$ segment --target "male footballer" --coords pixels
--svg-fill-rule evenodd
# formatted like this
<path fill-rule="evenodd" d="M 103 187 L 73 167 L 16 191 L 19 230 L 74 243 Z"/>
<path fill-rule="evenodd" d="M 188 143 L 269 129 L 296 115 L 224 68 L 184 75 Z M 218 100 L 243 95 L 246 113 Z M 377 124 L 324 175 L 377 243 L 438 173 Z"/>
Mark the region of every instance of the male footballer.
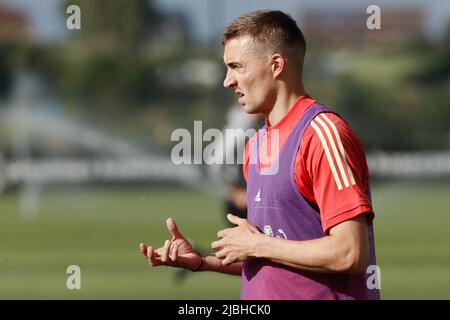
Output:
<path fill-rule="evenodd" d="M 374 218 L 370 195 L 369 176 L 363 146 L 355 134 L 339 114 L 318 102 L 307 94 L 303 85 L 302 74 L 306 45 L 302 32 L 290 16 L 280 11 L 261 10 L 238 17 L 225 28 L 222 40 L 224 51 L 223 59 L 227 69 L 224 87 L 233 90 L 242 108 L 249 114 L 261 113 L 265 115 L 265 126 L 254 135 L 246 145 L 243 170 L 247 183 L 248 216 L 245 220 L 229 213 L 228 220 L 236 226 L 217 232 L 218 240 L 211 243 L 214 253 L 198 253 L 181 233 L 173 219 L 167 219 L 167 227 L 172 236 L 160 249 L 140 243 L 140 249 L 152 266 L 166 265 L 198 271 L 213 271 L 242 276 L 241 299 L 379 299 L 379 290 L 368 285 L 367 267 L 376 263 L 372 222 Z"/>

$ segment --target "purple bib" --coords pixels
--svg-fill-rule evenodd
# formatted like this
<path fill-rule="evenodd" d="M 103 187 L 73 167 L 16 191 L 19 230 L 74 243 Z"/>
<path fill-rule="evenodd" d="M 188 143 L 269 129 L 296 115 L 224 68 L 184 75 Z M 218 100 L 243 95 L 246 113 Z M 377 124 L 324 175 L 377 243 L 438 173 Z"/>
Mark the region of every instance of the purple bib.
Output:
<path fill-rule="evenodd" d="M 247 198 L 248 202 L 248 221 L 262 232 L 268 235 L 293 240 L 307 240 L 324 237 L 325 233 L 322 228 L 320 213 L 311 207 L 299 192 L 294 179 L 294 164 L 304 131 L 310 123 L 320 112 L 336 113 L 322 105 L 315 103 L 306 110 L 279 151 L 278 156 L 272 162 L 272 172 L 266 170 L 261 175 L 259 167 L 259 155 L 261 142 L 266 130 L 261 129 L 251 151 L 251 156 L 248 168 Z M 242 275 L 241 299 L 379 299 L 379 291 L 375 289 L 369 289 L 366 282 L 369 275 L 365 271 L 360 274 L 334 273 L 314 273 L 293 268 L 272 262 L 267 259 L 254 258 L 244 261 Z M 372 224 L 369 228 L 370 254 L 369 265 L 375 265 L 375 255 Z M 369 189 L 367 193 L 370 200 Z"/>

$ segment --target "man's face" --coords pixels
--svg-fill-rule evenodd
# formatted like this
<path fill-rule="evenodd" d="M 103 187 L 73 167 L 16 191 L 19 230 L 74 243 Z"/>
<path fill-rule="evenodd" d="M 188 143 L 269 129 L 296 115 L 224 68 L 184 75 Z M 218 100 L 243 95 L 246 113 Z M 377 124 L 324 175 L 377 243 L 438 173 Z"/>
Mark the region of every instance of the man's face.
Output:
<path fill-rule="evenodd" d="M 225 88 L 229 88 L 233 89 L 239 102 L 247 113 L 252 114 L 270 111 L 273 106 L 276 98 L 275 81 L 271 67 L 270 55 L 257 48 L 248 37 L 244 37 L 230 40 L 226 42 L 224 49 L 224 62 L 227 67 L 227 74 L 223 84 Z"/>

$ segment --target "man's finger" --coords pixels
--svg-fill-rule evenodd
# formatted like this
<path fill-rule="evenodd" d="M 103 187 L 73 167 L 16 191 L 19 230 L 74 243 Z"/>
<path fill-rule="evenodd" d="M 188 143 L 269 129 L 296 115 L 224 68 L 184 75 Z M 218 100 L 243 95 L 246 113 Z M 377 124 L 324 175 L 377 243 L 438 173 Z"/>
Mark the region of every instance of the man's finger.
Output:
<path fill-rule="evenodd" d="M 178 248 L 178 244 L 174 243 L 172 243 L 172 245 L 170 247 L 170 255 L 169 253 L 170 258 L 172 261 L 176 261 L 177 254 Z"/>
<path fill-rule="evenodd" d="M 150 265 L 154 266 L 154 251 L 153 247 L 149 246 L 147 249 L 147 259 Z"/>
<path fill-rule="evenodd" d="M 174 250 L 174 257 L 173 261 L 175 262 L 177 258 L 178 254 L 178 247 L 180 246 L 177 245 Z"/>
<path fill-rule="evenodd" d="M 227 219 L 232 223 L 237 225 L 241 225 L 245 220 L 245 219 L 240 218 L 231 214 L 227 214 Z"/>
<path fill-rule="evenodd" d="M 222 238 L 228 235 L 231 229 L 232 231 L 232 228 L 226 228 L 228 229 L 223 229 L 218 231 L 217 233 L 217 237 Z"/>
<path fill-rule="evenodd" d="M 223 259 L 222 260 L 222 265 L 228 265 L 232 263 L 232 261 L 229 256 L 227 256 Z"/>
<path fill-rule="evenodd" d="M 154 248 L 150 247 L 148 247 L 148 262 L 153 266 L 160 266 L 164 263 L 161 262 L 159 251 L 160 251 L 163 249 L 161 248 L 155 250 Z"/>
<path fill-rule="evenodd" d="M 141 253 L 145 255 L 146 257 L 147 255 L 147 248 L 145 244 L 144 243 L 140 243 L 140 246 L 139 246 Z"/>
<path fill-rule="evenodd" d="M 225 243 L 224 243 L 223 239 L 219 240 L 218 240 L 211 243 L 211 248 L 215 250 L 220 249 L 224 247 L 225 247 Z"/>
<path fill-rule="evenodd" d="M 154 250 L 152 246 L 149 246 L 147 249 L 147 258 L 150 259 L 153 257 L 153 252 Z"/>
<path fill-rule="evenodd" d="M 216 258 L 221 259 L 225 258 L 227 255 L 226 250 L 224 249 L 221 250 L 215 253 Z"/>
<path fill-rule="evenodd" d="M 168 255 L 170 246 L 170 241 L 168 240 L 166 240 L 164 245 L 162 249 L 161 257 L 161 261 L 162 263 L 166 263 L 168 259 Z"/>
<path fill-rule="evenodd" d="M 181 238 L 183 237 L 179 231 L 174 219 L 172 218 L 168 218 L 166 221 L 167 228 L 170 233 L 171 234 L 173 238 Z"/>

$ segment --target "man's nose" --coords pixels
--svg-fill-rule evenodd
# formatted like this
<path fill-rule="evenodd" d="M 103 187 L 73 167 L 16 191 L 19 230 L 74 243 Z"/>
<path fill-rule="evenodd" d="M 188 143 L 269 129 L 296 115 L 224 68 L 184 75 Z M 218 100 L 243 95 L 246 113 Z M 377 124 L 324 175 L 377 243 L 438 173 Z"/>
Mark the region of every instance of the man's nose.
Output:
<path fill-rule="evenodd" d="M 226 88 L 230 88 L 234 86 L 235 86 L 236 82 L 235 78 L 231 76 L 230 72 L 228 70 L 227 73 L 223 83 L 223 86 Z"/>

